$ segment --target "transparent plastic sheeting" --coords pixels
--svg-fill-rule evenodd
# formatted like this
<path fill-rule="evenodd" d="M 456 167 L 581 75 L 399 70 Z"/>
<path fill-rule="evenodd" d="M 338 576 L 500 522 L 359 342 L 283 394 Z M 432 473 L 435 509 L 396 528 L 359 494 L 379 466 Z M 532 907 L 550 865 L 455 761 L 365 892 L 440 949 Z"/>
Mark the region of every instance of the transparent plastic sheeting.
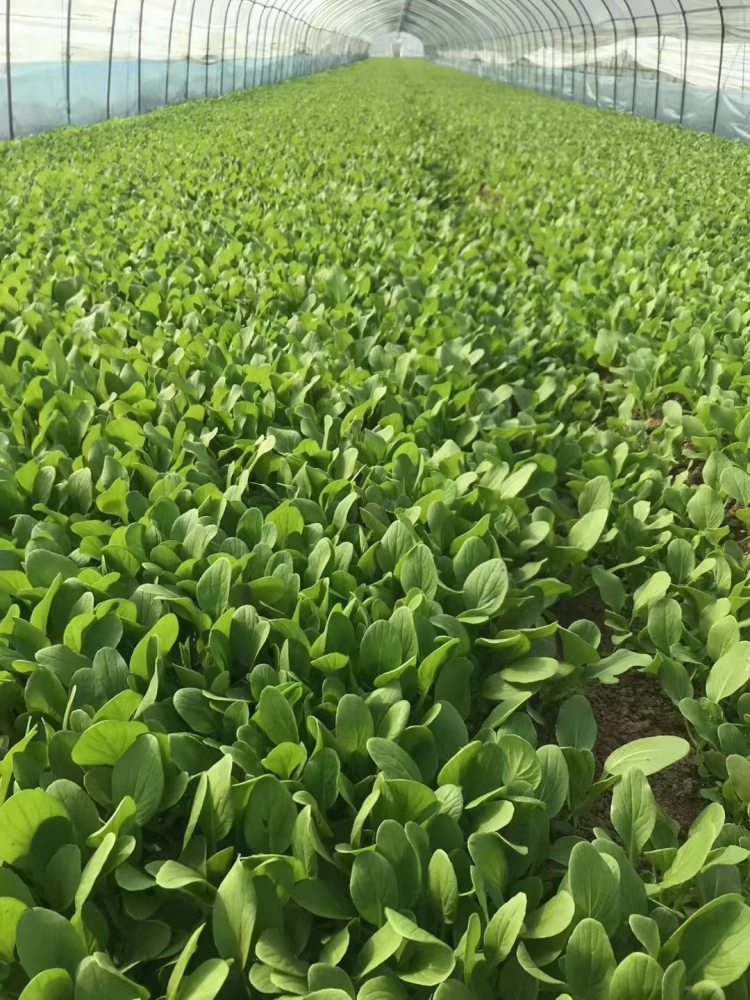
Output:
<path fill-rule="evenodd" d="M 485 52 L 482 57 L 439 56 L 437 62 L 481 76 L 606 109 L 614 109 L 750 143 L 750 53 L 745 53 L 745 46 L 726 44 L 723 60 L 717 43 L 691 43 L 695 50 L 690 56 L 685 74 L 684 39 L 642 39 L 637 63 L 633 57 L 633 43 L 624 44 L 605 58 L 587 63 L 582 59 L 563 66 L 559 53 L 534 53 L 524 59 L 513 61 L 491 60 Z M 723 62 L 721 85 L 717 85 L 719 62 Z M 660 69 L 655 68 L 660 55 Z M 709 83 L 712 69 L 714 82 Z"/>
<path fill-rule="evenodd" d="M 607 108 L 613 108 L 750 142 L 750 0 L 726 4 L 719 0 L 504 0 L 509 29 L 498 37 L 455 45 L 434 45 L 427 54 L 438 61 L 480 75 Z"/>
<path fill-rule="evenodd" d="M 750 0 L 390 0 L 0 0 L 0 139 L 69 124 L 86 124 L 109 117 L 132 115 L 165 104 L 267 84 L 341 65 L 369 55 L 413 52 L 411 39 L 428 58 L 478 74 L 568 98 L 748 140 L 750 129 Z"/>
<path fill-rule="evenodd" d="M 0 139 L 13 138 L 69 124 L 84 125 L 112 117 L 129 116 L 188 99 L 225 94 L 335 67 L 365 56 L 368 50 L 363 40 L 315 25 L 289 8 L 250 0 L 0 0 Z"/>

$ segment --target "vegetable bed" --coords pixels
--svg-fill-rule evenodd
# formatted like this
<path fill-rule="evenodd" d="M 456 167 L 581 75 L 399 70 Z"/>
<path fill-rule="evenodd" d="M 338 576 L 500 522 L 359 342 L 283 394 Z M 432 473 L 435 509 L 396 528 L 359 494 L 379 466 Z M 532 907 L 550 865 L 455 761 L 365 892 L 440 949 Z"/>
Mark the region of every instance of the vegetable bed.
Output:
<path fill-rule="evenodd" d="M 224 1000 L 263 996 L 325 1000 L 536 1000 L 746 1000 L 750 943 L 749 866 L 750 738 L 750 550 L 749 149 L 720 140 L 520 93 L 421 62 L 377 60 L 331 74 L 82 130 L 67 130 L 0 147 L 0 996 L 5 1000 Z M 641 735 L 617 745 L 617 686 L 635 677 L 654 700 Z M 701 788 L 693 811 L 670 817 L 669 770 Z M 607 685 L 607 733 L 597 738 L 602 685 Z"/>

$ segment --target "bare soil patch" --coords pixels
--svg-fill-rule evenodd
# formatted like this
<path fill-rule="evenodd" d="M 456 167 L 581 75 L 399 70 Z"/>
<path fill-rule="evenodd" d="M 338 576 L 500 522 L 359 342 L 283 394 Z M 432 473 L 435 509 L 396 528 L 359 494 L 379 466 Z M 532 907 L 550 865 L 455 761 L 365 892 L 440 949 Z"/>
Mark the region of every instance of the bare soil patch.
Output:
<path fill-rule="evenodd" d="M 658 678 L 632 670 L 624 674 L 617 685 L 599 685 L 590 691 L 588 696 L 598 724 L 598 737 L 593 751 L 597 762 L 597 775 L 601 773 L 605 759 L 618 747 L 633 740 L 654 735 L 670 735 L 687 736 L 682 715 L 663 692 Z M 649 777 L 649 782 L 657 802 L 678 825 L 683 837 L 696 816 L 708 803 L 700 794 L 702 786 L 692 753 L 674 765 Z M 607 800 L 605 813 L 608 817 L 609 804 Z"/>
<path fill-rule="evenodd" d="M 658 735 L 675 735 L 686 737 L 686 727 L 681 713 L 665 694 L 657 677 L 631 669 L 621 676 L 617 684 L 609 685 L 599 684 L 587 693 L 599 730 L 593 750 L 597 763 L 596 776 L 600 776 L 606 759 L 617 748 L 636 739 Z M 700 794 L 702 784 L 692 754 L 671 767 L 648 778 L 657 802 L 679 826 L 680 833 L 684 836 L 693 820 L 708 802 Z M 577 619 L 588 619 L 597 625 L 603 636 L 598 652 L 604 657 L 612 652 L 611 633 L 604 621 L 606 610 L 597 592 L 593 590 L 558 602 L 554 609 L 558 620 L 565 628 Z M 605 794 L 595 802 L 585 820 L 586 825 L 609 828 L 609 810 L 611 795 Z"/>
<path fill-rule="evenodd" d="M 606 610 L 597 590 L 593 589 L 582 594 L 564 598 L 555 603 L 553 610 L 556 618 L 560 625 L 567 629 L 576 620 L 588 620 L 596 624 L 601 633 L 601 641 L 598 651 L 602 657 L 609 655 L 614 649 L 611 639 L 612 634 L 611 630 L 604 622 Z"/>

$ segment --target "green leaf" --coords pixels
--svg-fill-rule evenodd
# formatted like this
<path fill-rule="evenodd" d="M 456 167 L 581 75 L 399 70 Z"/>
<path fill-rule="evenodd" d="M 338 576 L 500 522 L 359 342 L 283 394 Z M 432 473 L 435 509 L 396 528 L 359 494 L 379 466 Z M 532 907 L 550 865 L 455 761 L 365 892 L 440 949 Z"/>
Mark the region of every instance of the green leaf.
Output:
<path fill-rule="evenodd" d="M 80 962 L 84 959 L 86 952 L 76 931 L 68 920 L 54 911 L 36 907 L 23 912 L 16 929 L 17 939 L 16 943 L 19 960 L 27 977 L 32 978 L 49 969 L 63 969 L 73 978 Z"/>
<path fill-rule="evenodd" d="M 541 907 L 526 915 L 522 935 L 526 939 L 545 939 L 554 937 L 561 933 L 569 927 L 573 919 L 575 911 L 575 906 L 572 896 L 562 888 Z"/>
<path fill-rule="evenodd" d="M 647 626 L 649 635 L 655 646 L 661 651 L 670 656 L 672 647 L 679 643 L 682 633 L 682 616 L 680 606 L 677 601 L 669 598 L 662 598 L 650 606 Z"/>
<path fill-rule="evenodd" d="M 19 996 L 19 1000 L 73 1000 L 73 982 L 68 972 L 63 968 L 45 969 L 30 981 Z"/>
<path fill-rule="evenodd" d="M 320 809 L 325 813 L 335 803 L 339 793 L 339 781 L 341 770 L 341 764 L 337 753 L 331 747 L 323 747 L 314 754 L 307 763 L 303 773 L 302 780 L 305 787 L 314 797 Z"/>
<path fill-rule="evenodd" d="M 611 608 L 616 612 L 620 612 L 626 603 L 626 593 L 622 583 L 616 575 L 599 566 L 594 566 L 591 571 L 593 580 L 599 590 L 602 600 L 607 607 Z"/>
<path fill-rule="evenodd" d="M 389 862 L 395 873 L 403 906 L 413 907 L 422 894 L 426 868 L 429 882 L 429 843 L 420 835 L 419 841 L 413 842 L 414 828 L 409 826 L 412 840 L 407 833 L 406 826 L 394 819 L 385 819 L 378 826 L 375 840 L 377 851 Z M 431 905 L 436 906 L 436 897 L 430 896 Z M 453 894 L 450 888 L 447 895 Z"/>
<path fill-rule="evenodd" d="M 178 1000 L 213 1000 L 217 996 L 228 976 L 230 969 L 228 964 L 220 959 L 213 958 L 206 961 L 200 966 L 183 982 L 178 995 Z"/>
<path fill-rule="evenodd" d="M 519 892 L 497 910 L 486 927 L 483 940 L 485 956 L 492 966 L 499 965 L 508 957 L 521 931 L 526 913 L 527 899 L 523 892 Z"/>
<path fill-rule="evenodd" d="M 661 987 L 663 975 L 663 970 L 654 958 L 642 953 L 632 953 L 625 958 L 616 969 L 610 982 L 609 1000 L 661 1000 L 662 994 Z"/>
<path fill-rule="evenodd" d="M 438 583 L 438 577 L 437 572 L 432 554 L 427 546 L 423 544 L 417 544 L 411 551 L 406 558 L 401 568 L 400 579 L 403 588 L 406 593 L 413 588 L 419 589 L 429 600 L 433 600 L 437 591 Z"/>
<path fill-rule="evenodd" d="M 401 642 L 398 631 L 391 622 L 384 620 L 379 620 L 372 623 L 365 632 L 359 650 L 359 663 L 366 676 L 372 679 L 383 673 L 394 669 L 400 665 L 402 656 Z"/>
<path fill-rule="evenodd" d="M 245 967 L 249 954 L 257 917 L 257 904 L 252 872 L 237 860 L 219 886 L 213 908 L 212 915 L 213 938 L 219 955 L 223 958 L 233 960 L 240 969 Z"/>
<path fill-rule="evenodd" d="M 86 901 L 90 895 L 95 885 L 116 845 L 117 838 L 116 833 L 109 831 L 98 846 L 89 860 L 80 876 L 80 880 L 75 891 L 75 910 L 80 913 Z"/>
<path fill-rule="evenodd" d="M 726 757 L 726 766 L 729 778 L 737 795 L 744 804 L 750 803 L 750 761 L 746 757 L 735 754 L 731 754 Z"/>
<path fill-rule="evenodd" d="M 692 524 L 700 530 L 715 530 L 722 525 L 724 517 L 724 505 L 717 493 L 709 486 L 704 484 L 698 487 L 687 504 L 687 512 Z"/>
<path fill-rule="evenodd" d="M 96 498 L 96 506 L 103 513 L 117 518 L 126 524 L 130 516 L 127 504 L 128 485 L 123 479 L 117 478 Z"/>
<path fill-rule="evenodd" d="M 169 613 L 160 618 L 137 644 L 130 658 L 129 668 L 131 673 L 146 680 L 150 680 L 155 668 L 155 660 L 157 655 L 166 656 L 169 652 L 179 636 L 179 621 L 175 614 Z"/>
<path fill-rule="evenodd" d="M 416 539 L 413 528 L 399 520 L 392 522 L 383 535 L 378 550 L 377 559 L 382 569 L 386 571 L 393 571 L 402 558 L 407 555 L 416 543 Z"/>
<path fill-rule="evenodd" d="M 324 962 L 319 962 L 312 965 L 308 971 L 308 985 L 311 990 L 332 989 L 341 989 L 349 996 L 350 1000 L 355 997 L 355 989 L 349 976 L 343 969 Z"/>
<path fill-rule="evenodd" d="M 9 864 L 24 867 L 28 866 L 33 842 L 36 835 L 48 823 L 60 818 L 68 820 L 68 815 L 64 807 L 57 799 L 40 789 L 28 789 L 16 792 L 0 808 L 0 859 Z"/>
<path fill-rule="evenodd" d="M 206 924 L 200 924 L 189 937 L 181 951 L 173 968 L 167 984 L 166 995 L 167 1000 L 176 1000 L 180 986 L 188 965 L 198 946 L 199 941 Z"/>
<path fill-rule="evenodd" d="M 32 673 L 26 684 L 24 696 L 28 712 L 38 712 L 46 715 L 61 723 L 67 705 L 68 697 L 61 682 L 51 670 L 41 667 Z"/>
<path fill-rule="evenodd" d="M 482 618 L 491 617 L 497 613 L 503 605 L 507 594 L 509 584 L 506 566 L 502 559 L 490 559 L 473 569 L 464 582 L 463 591 L 465 605 L 469 614 Z"/>
<path fill-rule="evenodd" d="M 224 756 L 205 772 L 206 784 L 206 792 L 200 813 L 200 825 L 212 844 L 216 844 L 226 837 L 231 829 L 235 818 L 235 813 L 231 791 L 232 761 L 230 757 Z"/>
<path fill-rule="evenodd" d="M 586 917 L 578 923 L 568 941 L 565 952 L 565 973 L 567 985 L 574 997 L 584 997 L 588 1000 L 608 1000 L 610 985 L 616 966 L 615 958 L 605 928 L 598 920 Z"/>
<path fill-rule="evenodd" d="M 633 598 L 633 615 L 637 615 L 644 609 L 648 609 L 663 599 L 671 583 L 671 578 L 667 572 L 660 570 L 650 576 L 646 582 L 636 589 Z"/>
<path fill-rule="evenodd" d="M 454 923 L 457 917 L 459 902 L 459 888 L 455 870 L 447 853 L 439 848 L 431 857 L 428 868 L 428 896 L 430 900 L 435 918 L 439 921 L 449 925 Z"/>
<path fill-rule="evenodd" d="M 180 889 L 190 885 L 196 885 L 204 882 L 203 876 L 193 869 L 174 861 L 168 860 L 162 863 L 156 875 L 156 884 L 160 887 L 166 889 Z"/>
<path fill-rule="evenodd" d="M 611 806 L 611 815 L 612 825 L 622 840 L 631 862 L 635 864 L 644 846 L 651 836 L 657 819 L 657 806 L 647 779 L 642 771 L 636 766 L 631 766 L 625 770 L 620 780 L 614 787 Z"/>
<path fill-rule="evenodd" d="M 614 751 L 605 759 L 604 772 L 613 775 L 624 775 L 628 769 L 635 767 L 647 776 L 655 773 L 679 761 L 689 753 L 691 747 L 684 738 L 673 736 L 655 736 L 638 739 L 628 743 Z"/>
<path fill-rule="evenodd" d="M 706 694 L 713 702 L 718 702 L 732 695 L 746 684 L 750 679 L 750 641 L 740 641 L 718 659 L 711 669 L 706 684 Z"/>
<path fill-rule="evenodd" d="M 678 583 L 686 583 L 695 566 L 695 555 L 691 544 L 686 539 L 675 538 L 668 544 L 666 562 L 667 568 L 673 580 Z"/>
<path fill-rule="evenodd" d="M 653 918 L 637 913 L 632 913 L 629 918 L 629 922 L 630 928 L 637 940 L 646 948 L 646 952 L 653 958 L 657 958 L 659 954 L 661 946 L 661 935 L 659 926 Z"/>
<path fill-rule="evenodd" d="M 508 863 L 506 859 L 504 844 L 500 837 L 495 833 L 473 833 L 468 839 L 467 845 L 470 855 L 480 874 L 490 898 L 499 906 L 504 903 L 504 890 L 508 875 Z"/>
<path fill-rule="evenodd" d="M 30 744 L 37 734 L 37 727 L 33 727 L 26 735 L 11 746 L 6 752 L 0 763 L 0 806 L 5 800 L 9 792 L 13 779 L 13 765 L 14 757 L 24 752 L 27 746 Z"/>
<path fill-rule="evenodd" d="M 15 957 L 16 933 L 17 925 L 22 915 L 28 908 L 26 903 L 16 898 L 0 896 L 0 961 L 8 965 L 13 964 Z"/>
<path fill-rule="evenodd" d="M 165 778 L 160 749 L 156 737 L 147 733 L 137 737 L 115 764 L 112 775 L 112 795 L 116 802 L 129 795 L 136 803 L 136 819 L 141 826 L 149 822 L 158 811 L 164 792 Z"/>
<path fill-rule="evenodd" d="M 115 765 L 137 739 L 148 732 L 147 726 L 141 722 L 101 721 L 87 728 L 73 748 L 72 761 L 82 767 L 91 767 L 105 765 Z"/>
<path fill-rule="evenodd" d="M 389 779 L 403 779 L 421 781 L 421 774 L 418 767 L 410 755 L 393 741 L 372 736 L 366 743 L 367 752 L 380 771 Z"/>
<path fill-rule="evenodd" d="M 434 995 L 434 1000 L 473 1000 L 473 995 L 467 986 L 455 979 L 448 979 L 439 985 Z M 387 1000 L 384 996 L 383 1000 Z"/>
<path fill-rule="evenodd" d="M 51 587 L 59 574 L 63 581 L 77 577 L 80 567 L 72 560 L 49 549 L 34 549 L 27 554 L 25 561 L 25 572 L 32 587 Z"/>
<path fill-rule="evenodd" d="M 664 955 L 667 960 L 678 957 L 684 961 L 688 985 L 706 979 L 710 979 L 718 986 L 723 987 L 733 982 L 743 974 L 750 964 L 750 908 L 739 894 L 729 893 L 710 901 L 689 917 L 664 944 Z"/>
<path fill-rule="evenodd" d="M 81 875 L 81 850 L 76 844 L 63 844 L 51 857 L 44 870 L 44 876 L 45 896 L 51 907 L 58 911 L 65 911 L 70 907 L 77 893 L 77 889 Z"/>
<path fill-rule="evenodd" d="M 454 638 L 440 645 L 423 659 L 418 669 L 418 678 L 420 694 L 428 694 L 443 667 L 449 662 L 460 645 L 460 639 Z"/>
<path fill-rule="evenodd" d="M 131 826 L 136 812 L 136 806 L 133 799 L 126 797 L 119 802 L 115 810 L 105 824 L 87 838 L 87 845 L 97 847 L 102 843 L 109 833 L 120 833 Z"/>
<path fill-rule="evenodd" d="M 221 557 L 213 562 L 201 576 L 196 589 L 196 596 L 199 607 L 215 621 L 224 613 L 228 606 L 230 593 L 232 572 L 230 559 Z"/>
<path fill-rule="evenodd" d="M 75 1000 L 99 1000 L 103 997 L 113 1000 L 148 1000 L 148 991 L 123 975 L 114 967 L 104 953 L 96 953 L 81 962 L 77 972 L 75 986 Z"/>
<path fill-rule="evenodd" d="M 724 823 L 724 809 L 717 803 L 711 803 L 699 815 L 690 827 L 689 837 L 679 848 L 672 862 L 666 871 L 660 884 L 661 890 L 682 884 L 694 878 L 703 867 L 714 842 L 718 836 Z"/>
<path fill-rule="evenodd" d="M 8 867 L 0 866 L 0 897 L 14 898 L 22 902 L 29 908 L 35 905 L 34 897 L 22 879 Z"/>
<path fill-rule="evenodd" d="M 612 490 L 610 482 L 605 476 L 596 476 L 585 484 L 578 498 L 577 506 L 580 514 L 584 516 L 592 511 L 601 510 L 609 511 L 612 501 Z"/>
<path fill-rule="evenodd" d="M 290 846 L 297 815 L 296 807 L 290 793 L 275 776 L 265 775 L 254 781 L 248 798 L 243 825 L 245 842 L 253 853 L 270 854 L 281 854 Z"/>
<path fill-rule="evenodd" d="M 284 742 L 275 747 L 261 762 L 265 768 L 283 780 L 289 780 L 294 772 L 306 762 L 306 751 L 303 744 Z"/>
<path fill-rule="evenodd" d="M 345 694 L 339 701 L 336 712 L 336 737 L 340 750 L 347 756 L 363 755 L 367 751 L 368 741 L 374 737 L 374 725 L 371 713 L 366 703 L 359 696 L 352 694 Z"/>
<path fill-rule="evenodd" d="M 588 552 L 597 544 L 605 527 L 608 516 L 608 508 L 597 507 L 584 514 L 571 528 L 568 537 L 568 544 L 572 547 Z"/>
<path fill-rule="evenodd" d="M 568 874 L 568 889 L 573 898 L 576 913 L 580 919 L 591 918 L 602 926 L 607 935 L 613 934 L 620 920 L 620 894 L 618 881 L 603 858 L 590 843 L 582 842 L 575 845 L 570 855 Z M 589 932 L 593 934 L 593 930 L 589 927 Z"/>
<path fill-rule="evenodd" d="M 276 928 L 263 931 L 256 945 L 256 956 L 261 962 L 282 973 L 299 978 L 306 978 L 308 966 L 304 960 L 298 958 L 294 951 L 293 943 L 284 931 Z"/>
<path fill-rule="evenodd" d="M 559 745 L 574 747 L 583 750 L 591 750 L 596 740 L 597 732 L 597 724 L 589 702 L 583 695 L 573 695 L 562 703 L 558 712 L 556 728 L 556 738 Z"/>
<path fill-rule="evenodd" d="M 745 507 L 750 506 L 750 475 L 745 471 L 735 466 L 731 466 L 723 471 L 720 476 L 720 488 L 731 498 L 741 503 Z"/>
<path fill-rule="evenodd" d="M 350 892 L 352 901 L 363 919 L 379 928 L 385 920 L 384 912 L 387 907 L 395 907 L 399 901 L 399 889 L 395 874 L 387 860 L 375 851 L 366 851 L 355 856 L 350 879 Z"/>
<path fill-rule="evenodd" d="M 262 690 L 258 706 L 257 722 L 275 746 L 285 742 L 297 743 L 299 739 L 299 734 L 296 721 L 292 707 L 278 688 L 268 685 Z"/>
<path fill-rule="evenodd" d="M 289 535 L 293 533 L 301 533 L 304 528 L 304 519 L 302 514 L 296 507 L 288 506 L 283 506 L 267 515 L 266 521 L 271 524 L 274 524 L 278 533 L 278 544 L 280 548 L 283 548 Z"/>
<path fill-rule="evenodd" d="M 398 965 L 398 977 L 405 982 L 421 986 L 436 986 L 449 977 L 455 966 L 455 957 L 450 948 L 435 937 L 422 929 L 408 917 L 387 907 L 385 914 L 388 924 L 400 937 L 415 944 L 407 952 L 408 957 Z"/>
<path fill-rule="evenodd" d="M 345 920 L 351 919 L 355 914 L 350 902 L 346 895 L 334 886 L 320 878 L 302 879 L 294 885 L 291 891 L 292 897 L 297 904 L 314 915 L 330 919 Z"/>
<path fill-rule="evenodd" d="M 371 978 L 364 982 L 357 993 L 357 1000 L 408 1000 L 408 994 L 399 980 L 392 975 L 384 975 Z M 389 933 L 394 934 L 387 926 L 382 931 L 388 930 Z"/>

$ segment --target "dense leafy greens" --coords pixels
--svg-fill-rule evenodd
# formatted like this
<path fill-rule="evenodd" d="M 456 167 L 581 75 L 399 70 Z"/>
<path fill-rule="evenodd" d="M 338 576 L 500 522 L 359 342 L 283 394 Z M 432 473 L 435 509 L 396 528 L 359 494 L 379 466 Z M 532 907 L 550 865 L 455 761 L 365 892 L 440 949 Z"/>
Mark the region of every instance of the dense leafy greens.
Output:
<path fill-rule="evenodd" d="M 365 1000 L 570 997 L 574 1000 L 740 1000 L 747 997 L 750 756 L 747 527 L 750 522 L 747 231 L 743 200 L 748 150 L 708 138 L 511 92 L 428 64 L 370 64 L 267 91 L 161 111 L 145 119 L 47 135 L 0 149 L 0 779 L 0 995 L 11 1000 L 207 1000 L 262 996 Z M 614 751 L 595 774 L 597 725 L 585 693 L 632 670 L 653 673 L 686 719 L 685 735 L 647 735 Z M 683 835 L 654 798 L 648 777 L 691 754 L 701 764 L 707 805 Z M 559 617 L 560 601 L 599 594 L 605 617 Z M 609 828 L 586 826 L 592 801 L 611 793 Z"/>

